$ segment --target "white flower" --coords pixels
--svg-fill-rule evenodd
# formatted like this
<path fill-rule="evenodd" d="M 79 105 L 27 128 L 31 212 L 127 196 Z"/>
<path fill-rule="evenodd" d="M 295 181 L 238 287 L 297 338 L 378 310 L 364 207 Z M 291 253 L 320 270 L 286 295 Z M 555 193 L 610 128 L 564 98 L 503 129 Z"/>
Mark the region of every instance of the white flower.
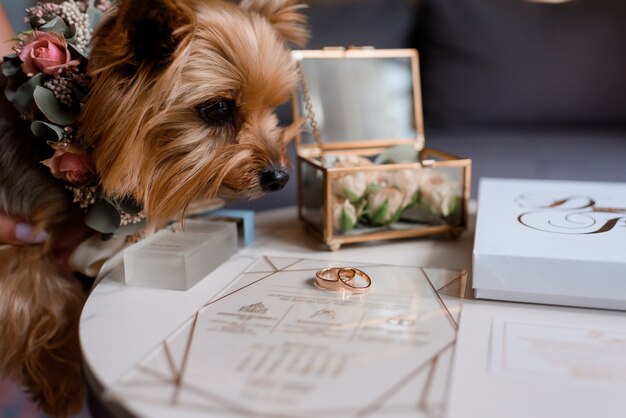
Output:
<path fill-rule="evenodd" d="M 402 207 L 405 208 L 414 202 L 417 191 L 418 192 L 420 184 L 420 175 L 419 170 L 411 169 L 404 169 L 389 173 L 389 185 L 398 189 L 403 195 Z"/>
<path fill-rule="evenodd" d="M 356 225 L 357 219 L 357 215 L 355 206 L 351 204 L 349 200 L 347 198 L 342 202 L 334 202 L 333 207 L 333 226 L 335 230 L 343 231 L 347 231 L 352 229 Z"/>
<path fill-rule="evenodd" d="M 350 154 L 351 155 L 338 155 L 335 160 L 334 167 L 353 167 L 368 166 L 373 165 L 372 161 L 364 157 L 359 156 Z"/>
<path fill-rule="evenodd" d="M 379 190 L 371 192 L 368 196 L 368 208 L 371 221 L 375 224 L 383 225 L 393 221 L 403 208 L 402 204 L 403 204 L 404 197 L 403 193 L 396 189 L 391 187 L 386 187 Z"/>
<path fill-rule="evenodd" d="M 419 186 L 420 188 L 420 198 L 421 202 L 427 204 L 434 213 L 447 217 L 451 213 L 455 200 L 459 193 L 457 182 L 445 175 L 446 174 L 431 172 L 424 173 L 421 177 Z"/>
<path fill-rule="evenodd" d="M 333 193 L 339 196 L 347 198 L 352 202 L 355 202 L 362 198 L 367 189 L 368 183 L 368 179 L 364 172 L 357 172 L 357 173 L 345 175 L 333 181 L 332 185 Z"/>

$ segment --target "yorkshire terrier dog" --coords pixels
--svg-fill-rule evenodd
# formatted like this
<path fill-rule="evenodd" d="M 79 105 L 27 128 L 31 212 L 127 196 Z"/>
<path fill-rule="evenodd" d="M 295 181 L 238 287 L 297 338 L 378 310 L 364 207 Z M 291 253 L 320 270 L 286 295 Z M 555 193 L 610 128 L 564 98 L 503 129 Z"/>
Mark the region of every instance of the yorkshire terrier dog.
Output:
<path fill-rule="evenodd" d="M 75 244 L 95 233 L 83 225 L 95 200 L 121 203 L 119 207 L 139 207 L 130 211 L 130 218 L 145 217 L 149 225 L 158 227 L 184 216 L 190 204 L 220 195 L 250 197 L 282 188 L 288 179 L 286 144 L 298 132 L 299 124 L 280 128 L 274 109 L 287 100 L 299 77 L 287 45 L 302 45 L 308 36 L 300 6 L 293 0 L 243 0 L 238 4 L 223 0 L 125 0 L 109 5 L 91 40 L 84 78 L 70 72 L 81 66 L 76 50 L 86 31 L 75 31 L 81 21 L 68 9 L 78 4 L 74 0 L 34 11 L 29 18 L 42 28 L 24 37 L 3 69 L 6 76 L 18 71 L 25 85 L 43 83 L 31 90 L 32 102 L 19 102 L 23 89 L 0 99 L 0 213 L 12 214 L 48 234 L 42 245 L 0 247 L 0 373 L 26 386 L 35 401 L 51 416 L 65 416 L 78 410 L 82 401 L 81 357 L 78 341 L 78 320 L 86 295 L 64 260 Z M 42 19 L 55 10 L 71 22 L 64 31 L 72 41 L 52 36 L 50 27 L 63 29 L 63 21 Z M 76 113 L 71 128 L 58 113 L 59 103 Z M 66 77 L 87 92 L 81 95 L 63 90 Z M 45 107 L 51 93 L 57 99 L 49 112 Z M 3 89 L 12 87 L 9 79 L 0 76 Z M 118 225 L 127 214 L 115 214 Z M 115 231 L 101 230 L 104 237 Z"/>

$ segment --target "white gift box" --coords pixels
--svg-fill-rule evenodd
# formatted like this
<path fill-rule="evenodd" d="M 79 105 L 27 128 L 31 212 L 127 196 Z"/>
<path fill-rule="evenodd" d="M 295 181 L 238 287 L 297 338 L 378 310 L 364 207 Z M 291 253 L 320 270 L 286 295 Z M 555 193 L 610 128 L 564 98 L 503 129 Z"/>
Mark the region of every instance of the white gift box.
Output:
<path fill-rule="evenodd" d="M 479 197 L 473 259 L 473 283 L 477 298 L 612 309 L 626 310 L 626 184 L 499 179 L 482 179 L 479 186 Z"/>

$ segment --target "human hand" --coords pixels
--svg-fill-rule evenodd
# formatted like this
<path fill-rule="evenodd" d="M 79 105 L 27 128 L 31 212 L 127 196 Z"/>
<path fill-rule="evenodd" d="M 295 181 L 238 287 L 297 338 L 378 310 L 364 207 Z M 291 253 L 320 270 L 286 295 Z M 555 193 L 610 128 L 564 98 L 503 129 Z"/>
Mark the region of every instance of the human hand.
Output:
<path fill-rule="evenodd" d="M 12 49 L 13 43 L 11 40 L 15 35 L 13 29 L 4 9 L 2 4 L 0 4 L 0 62 L 4 55 L 8 55 L 12 53 Z"/>
<path fill-rule="evenodd" d="M 0 244 L 26 245 L 43 243 L 48 236 L 44 230 L 34 234 L 33 228 L 28 224 L 14 217 L 0 213 Z"/>

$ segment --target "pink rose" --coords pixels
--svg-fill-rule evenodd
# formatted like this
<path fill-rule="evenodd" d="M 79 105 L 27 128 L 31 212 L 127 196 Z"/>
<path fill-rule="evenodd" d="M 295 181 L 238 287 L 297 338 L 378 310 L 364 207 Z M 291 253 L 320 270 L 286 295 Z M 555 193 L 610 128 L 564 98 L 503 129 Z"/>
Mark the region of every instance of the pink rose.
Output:
<path fill-rule="evenodd" d="M 55 178 L 60 178 L 73 184 L 83 184 L 94 178 L 96 174 L 94 166 L 89 155 L 68 144 L 61 143 L 51 145 L 55 150 L 54 154 L 51 158 L 41 162 L 48 167 Z"/>
<path fill-rule="evenodd" d="M 41 72 L 51 75 L 70 65 L 78 65 L 80 61 L 71 59 L 71 55 L 67 47 L 67 43 L 62 35 L 44 32 L 34 32 L 27 37 L 24 41 L 24 47 L 20 54 L 20 58 L 23 62 L 22 69 L 26 74 L 35 74 Z"/>

